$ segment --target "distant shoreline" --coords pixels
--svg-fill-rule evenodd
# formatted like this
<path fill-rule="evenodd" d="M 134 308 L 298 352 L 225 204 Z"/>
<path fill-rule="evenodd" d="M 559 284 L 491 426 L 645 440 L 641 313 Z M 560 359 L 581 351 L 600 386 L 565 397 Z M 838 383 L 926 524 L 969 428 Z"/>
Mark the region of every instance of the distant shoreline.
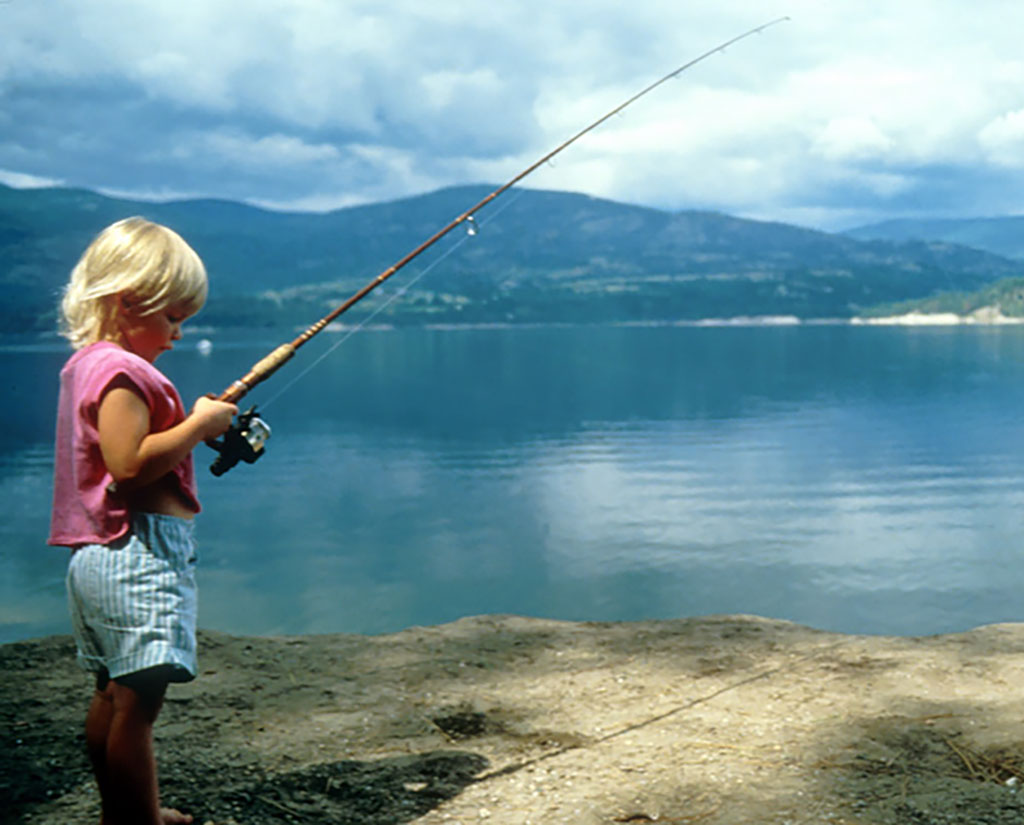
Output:
<path fill-rule="evenodd" d="M 366 331 L 387 331 L 398 329 L 416 328 L 438 331 L 454 330 L 600 326 L 605 327 L 675 327 L 698 328 L 830 326 L 1011 326 L 1024 324 L 1024 317 L 1003 316 L 998 310 L 986 308 L 964 316 L 948 313 L 925 313 L 914 311 L 900 315 L 872 317 L 856 316 L 849 318 L 800 318 L 796 316 L 744 316 L 663 321 L 605 321 L 593 324 L 579 322 L 505 323 L 426 324 L 416 327 L 400 327 L 383 324 L 362 327 Z M 330 325 L 326 332 L 347 333 L 357 328 L 357 325 Z"/>
<path fill-rule="evenodd" d="M 937 326 L 970 325 L 985 325 L 989 326 L 1006 325 L 1018 325 L 1024 323 L 1024 318 L 1004 316 L 999 307 L 982 307 L 965 316 L 952 313 L 924 313 L 916 310 L 900 315 L 877 317 L 859 317 L 851 319 L 851 324 L 858 325 Z"/>
<path fill-rule="evenodd" d="M 432 330 L 500 329 L 597 326 L 618 327 L 691 327 L 695 328 L 744 327 L 843 326 L 950 326 L 965 325 L 982 326 L 1017 325 L 1024 324 L 1024 317 L 1005 316 L 998 307 L 984 307 L 964 316 L 953 313 L 927 313 L 915 310 L 899 315 L 873 317 L 867 316 L 856 316 L 848 318 L 803 318 L 793 315 L 759 315 L 693 319 L 663 320 L 604 321 L 593 324 L 582 322 L 498 322 L 425 324 L 414 327 L 399 327 L 387 324 L 374 324 L 361 327 L 357 324 L 332 323 L 324 331 L 336 333 L 349 333 L 356 329 L 386 331 L 401 328 L 416 328 Z"/>
<path fill-rule="evenodd" d="M 323 332 L 337 334 L 350 334 L 355 331 L 378 332 L 412 329 L 435 331 L 495 330 L 579 327 L 593 326 L 606 327 L 658 328 L 667 327 L 700 328 L 797 327 L 804 326 L 891 326 L 914 327 L 981 326 L 1016 326 L 1024 324 L 1024 317 L 1006 316 L 996 307 L 984 307 L 966 315 L 945 312 L 929 313 L 914 310 L 903 314 L 884 316 L 856 316 L 848 318 L 802 318 L 791 315 L 744 316 L 648 321 L 602 321 L 591 324 L 577 321 L 555 322 L 481 322 L 404 325 L 377 323 L 363 325 L 334 323 L 327 326 Z M 0 332 L 0 349 L 31 347 L 66 347 L 66 342 L 54 332 Z M 222 327 L 199 326 L 184 330 L 187 339 L 198 339 L 198 344 L 219 335 L 237 335 L 245 332 L 245 327 Z M 281 327 L 261 328 L 259 332 L 288 334 L 305 330 L 304 326 L 295 327 L 283 325 Z"/>

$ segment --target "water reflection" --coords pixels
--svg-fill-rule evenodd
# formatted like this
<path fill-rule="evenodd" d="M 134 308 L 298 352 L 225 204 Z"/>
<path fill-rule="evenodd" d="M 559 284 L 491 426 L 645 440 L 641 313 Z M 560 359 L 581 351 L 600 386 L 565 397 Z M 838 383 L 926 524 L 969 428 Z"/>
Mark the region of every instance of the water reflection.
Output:
<path fill-rule="evenodd" d="M 507 612 L 572 619 L 627 619 L 746 612 L 855 632 L 927 633 L 1019 618 L 1019 514 L 1024 500 L 1022 435 L 1016 421 L 1024 393 L 1024 331 L 1013 329 L 911 330 L 801 327 L 797 328 L 553 328 L 360 333 L 292 387 L 287 384 L 331 342 L 314 340 L 283 372 L 252 394 L 275 430 L 266 457 L 216 480 L 201 470 L 202 623 L 213 628 L 250 633 L 380 632 L 472 614 Z M 0 480 L 13 516 L 4 528 L 6 581 L 0 626 L 8 638 L 66 628 L 59 586 L 63 560 L 42 546 L 49 503 L 49 448 L 55 385 L 44 382 L 64 358 L 58 350 L 0 352 L 0 370 L 19 400 L 0 443 Z M 225 387 L 276 343 L 224 339 L 204 333 L 215 345 L 206 357 L 187 346 L 160 362 L 187 399 Z M 200 466 L 214 456 L 200 447 Z"/>

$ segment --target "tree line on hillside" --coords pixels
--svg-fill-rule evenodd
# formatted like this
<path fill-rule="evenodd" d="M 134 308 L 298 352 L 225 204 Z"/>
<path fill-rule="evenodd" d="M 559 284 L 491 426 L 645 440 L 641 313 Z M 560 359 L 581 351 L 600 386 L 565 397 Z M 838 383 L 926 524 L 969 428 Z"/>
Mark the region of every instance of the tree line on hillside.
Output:
<path fill-rule="evenodd" d="M 375 312 L 380 321 L 394 324 L 670 321 L 787 314 L 803 318 L 846 318 L 899 302 L 930 299 L 947 292 L 973 295 L 1004 279 L 1024 278 L 1024 262 L 948 242 L 916 239 L 873 240 L 695 210 L 673 213 L 567 193 L 523 190 L 498 214 L 479 213 L 477 236 L 467 239 L 459 228 L 351 312 L 353 323 Z M 217 326 L 295 326 L 315 321 L 490 190 L 486 187 L 457 187 L 397 201 L 315 214 L 276 213 L 237 203 L 208 200 L 157 204 L 110 198 L 89 191 L 68 189 L 17 190 L 0 185 L 0 332 L 28 332 L 54 329 L 59 292 L 82 249 L 100 228 L 125 215 L 140 214 L 176 228 L 200 252 L 211 274 L 211 292 L 202 323 Z M 1003 312 L 1018 312 L 1021 303 L 1009 301 Z"/>

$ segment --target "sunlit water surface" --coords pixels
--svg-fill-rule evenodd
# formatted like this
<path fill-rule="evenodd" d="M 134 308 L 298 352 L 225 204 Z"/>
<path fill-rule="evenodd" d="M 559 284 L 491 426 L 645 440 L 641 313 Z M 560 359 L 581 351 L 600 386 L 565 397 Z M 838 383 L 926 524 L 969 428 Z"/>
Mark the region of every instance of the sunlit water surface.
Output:
<path fill-rule="evenodd" d="M 385 632 L 482 613 L 509 613 L 577 620 L 625 620 L 748 612 L 846 632 L 926 634 L 1024 618 L 1024 432 L 1024 330 L 1016 328 L 903 329 L 808 326 L 779 328 L 560 328 L 363 331 L 291 385 L 337 337 L 325 333 L 252 395 L 274 430 L 265 458 L 217 479 L 205 470 L 214 453 L 200 446 L 201 626 L 239 633 Z M 67 353 L 60 344 L 10 343 L 0 350 L 0 378 L 9 398 L 0 443 L 0 485 L 7 517 L 1 521 L 0 642 L 69 630 L 62 586 L 67 552 L 45 546 L 51 491 L 53 414 L 57 372 Z M 221 390 L 290 332 L 255 341 L 210 334 L 212 352 L 203 356 L 193 335 L 158 363 L 187 398 Z"/>

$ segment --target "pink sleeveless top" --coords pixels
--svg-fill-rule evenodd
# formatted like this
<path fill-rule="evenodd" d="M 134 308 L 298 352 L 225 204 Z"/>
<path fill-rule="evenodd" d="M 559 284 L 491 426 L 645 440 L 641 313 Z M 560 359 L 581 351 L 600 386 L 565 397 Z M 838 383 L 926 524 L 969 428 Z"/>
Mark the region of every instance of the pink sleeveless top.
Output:
<path fill-rule="evenodd" d="M 149 408 L 151 432 L 161 432 L 184 420 L 185 412 L 180 396 L 169 380 L 149 362 L 111 342 L 100 341 L 76 351 L 61 370 L 56 432 L 53 506 L 48 544 L 60 546 L 77 546 L 85 544 L 106 544 L 124 535 L 129 530 L 131 514 L 123 497 L 106 490 L 112 479 L 103 461 L 99 443 L 98 414 L 101 401 L 113 386 L 129 386 L 142 398 Z M 172 472 L 183 499 L 196 513 L 199 509 L 193 459 L 190 453 Z"/>

